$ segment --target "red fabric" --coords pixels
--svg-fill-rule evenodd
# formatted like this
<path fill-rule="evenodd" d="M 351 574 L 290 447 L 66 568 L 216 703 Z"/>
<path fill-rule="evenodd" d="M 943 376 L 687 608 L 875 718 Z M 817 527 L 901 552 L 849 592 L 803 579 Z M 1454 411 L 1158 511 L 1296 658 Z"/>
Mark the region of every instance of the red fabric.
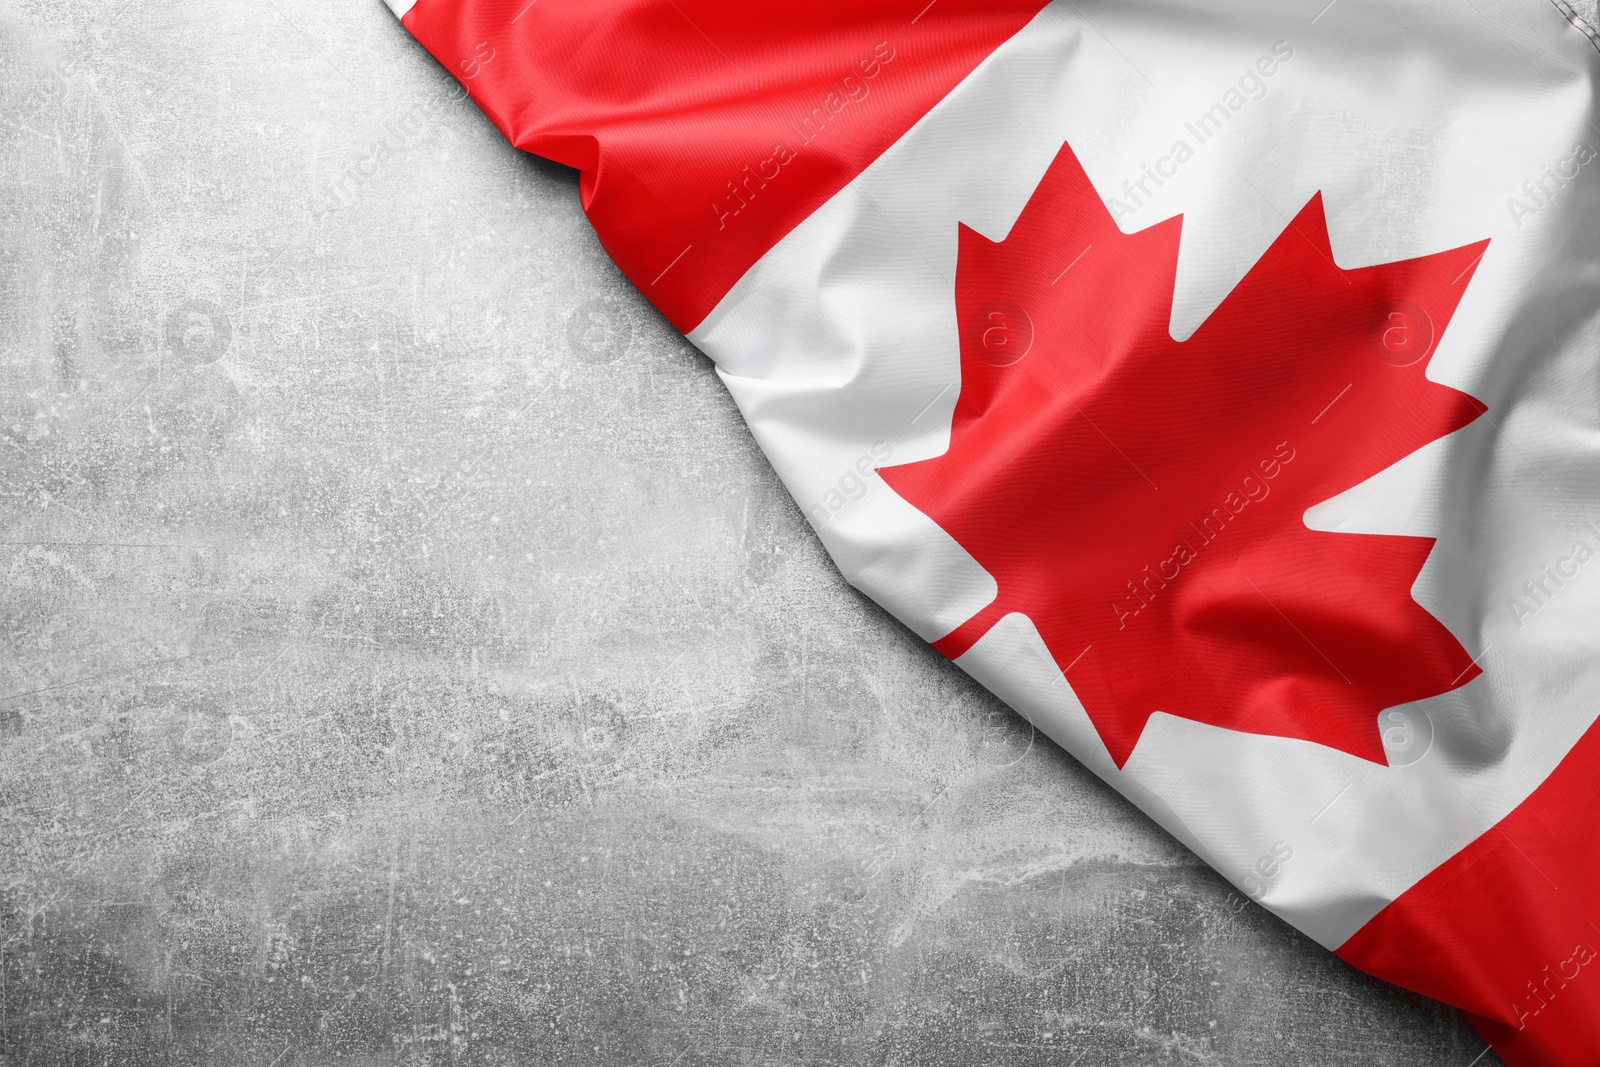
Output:
<path fill-rule="evenodd" d="M 1063 148 L 1008 236 L 996 243 L 963 226 L 954 290 L 962 337 L 961 387 L 947 452 L 936 458 L 880 470 L 887 484 L 956 539 L 999 583 L 996 601 L 934 647 L 957 658 L 1007 613 L 1031 618 L 1119 767 L 1128 761 L 1151 715 L 1158 711 L 1236 730 L 1311 740 L 1384 765 L 1379 712 L 1466 684 L 1480 672 L 1458 640 L 1410 594 L 1434 543 L 1430 538 L 1338 533 L 1308 529 L 1305 512 L 1479 417 L 1483 404 L 1426 376 L 1434 345 L 1446 331 L 1486 242 L 1397 262 L 1341 271 L 1335 264 L 1320 196 L 1315 196 L 1190 339 L 1174 342 L 1170 328 L 1181 219 L 1122 234 L 1070 148 Z"/>
<path fill-rule="evenodd" d="M 1595 846 L 1600 821 L 1600 792 L 1593 787 L 1600 770 L 1600 725 L 1595 725 L 1535 793 L 1502 822 L 1394 902 L 1337 951 L 1340 956 L 1364 971 L 1467 1010 L 1479 1031 L 1510 1067 L 1600 1067 L 1600 849 Z"/>
<path fill-rule="evenodd" d="M 678 328 L 691 331 L 763 253 L 845 186 L 1044 6 L 1043 0 L 819 0 L 797 5 L 705 0 L 421 0 L 403 19 L 408 29 L 467 89 L 514 145 L 581 170 L 583 205 L 611 257 Z"/>

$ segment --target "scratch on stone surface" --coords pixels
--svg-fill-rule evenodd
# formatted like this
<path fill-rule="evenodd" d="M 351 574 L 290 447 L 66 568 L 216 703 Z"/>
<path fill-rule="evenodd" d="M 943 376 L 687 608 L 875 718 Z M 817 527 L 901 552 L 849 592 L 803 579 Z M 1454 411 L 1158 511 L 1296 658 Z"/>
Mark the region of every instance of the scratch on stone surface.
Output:
<path fill-rule="evenodd" d="M 100 682 L 121 677 L 125 677 L 150 668 L 180 662 L 194 658 L 198 653 L 128 665 L 93 674 L 85 677 L 54 685 L 0 696 L 0 703 L 4 703 L 76 687 L 94 682 Z"/>

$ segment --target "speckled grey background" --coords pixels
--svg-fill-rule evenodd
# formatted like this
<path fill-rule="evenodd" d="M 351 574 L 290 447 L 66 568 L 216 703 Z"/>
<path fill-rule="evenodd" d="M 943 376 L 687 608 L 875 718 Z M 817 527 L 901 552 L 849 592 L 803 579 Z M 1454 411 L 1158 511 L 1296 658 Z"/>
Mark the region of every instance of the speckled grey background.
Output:
<path fill-rule="evenodd" d="M 764 462 L 708 365 L 611 267 L 579 211 L 574 175 L 511 150 L 376 0 L 39 0 L 0 8 L 0 573 L 0 941 L 0 1065 L 22 1065 L 815 1064 L 913 1065 L 1308 1064 L 1468 1067 L 1484 1046 L 1453 1012 L 1361 977 L 1263 912 L 841 582 Z"/>

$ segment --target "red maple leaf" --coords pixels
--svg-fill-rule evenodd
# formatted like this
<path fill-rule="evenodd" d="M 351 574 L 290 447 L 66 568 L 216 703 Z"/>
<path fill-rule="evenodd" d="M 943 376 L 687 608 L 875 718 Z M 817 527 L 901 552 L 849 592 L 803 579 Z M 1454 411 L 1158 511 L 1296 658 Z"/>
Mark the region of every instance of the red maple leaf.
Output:
<path fill-rule="evenodd" d="M 1189 341 L 1174 341 L 1169 330 L 1181 225 L 1179 217 L 1127 236 L 1119 230 L 1070 149 L 1064 146 L 1007 238 L 996 243 L 962 226 L 955 294 L 961 337 L 961 384 L 947 453 L 937 458 L 883 469 L 884 481 L 958 541 L 998 581 L 998 598 L 935 646 L 955 659 L 1009 612 L 1030 617 L 1119 767 L 1125 764 L 1151 715 L 1158 711 L 1239 731 L 1305 739 L 1385 764 L 1378 713 L 1464 685 L 1480 672 L 1454 635 L 1409 595 L 1434 539 L 1315 531 L 1304 525 L 1304 512 L 1474 420 L 1486 408 L 1470 396 L 1427 379 L 1426 366 L 1488 242 L 1360 270 L 1335 265 L 1320 194 L 1311 200 Z"/>

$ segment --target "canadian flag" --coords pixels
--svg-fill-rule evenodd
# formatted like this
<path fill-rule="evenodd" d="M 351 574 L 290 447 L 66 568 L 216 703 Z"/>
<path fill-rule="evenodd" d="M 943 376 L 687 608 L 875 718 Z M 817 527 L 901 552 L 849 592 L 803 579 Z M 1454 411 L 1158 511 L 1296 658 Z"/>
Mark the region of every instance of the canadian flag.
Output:
<path fill-rule="evenodd" d="M 640 290 L 714 361 L 759 442 L 846 577 L 1127 796 L 1254 899 L 1355 966 L 1463 1009 L 1509 1065 L 1600 1065 L 1600 362 L 1599 34 L 1563 0 L 1147 0 L 818 0 L 802 5 L 659 0 L 390 0 L 409 31 L 451 71 L 514 145 L 580 169 L 583 204 L 606 248 Z"/>

